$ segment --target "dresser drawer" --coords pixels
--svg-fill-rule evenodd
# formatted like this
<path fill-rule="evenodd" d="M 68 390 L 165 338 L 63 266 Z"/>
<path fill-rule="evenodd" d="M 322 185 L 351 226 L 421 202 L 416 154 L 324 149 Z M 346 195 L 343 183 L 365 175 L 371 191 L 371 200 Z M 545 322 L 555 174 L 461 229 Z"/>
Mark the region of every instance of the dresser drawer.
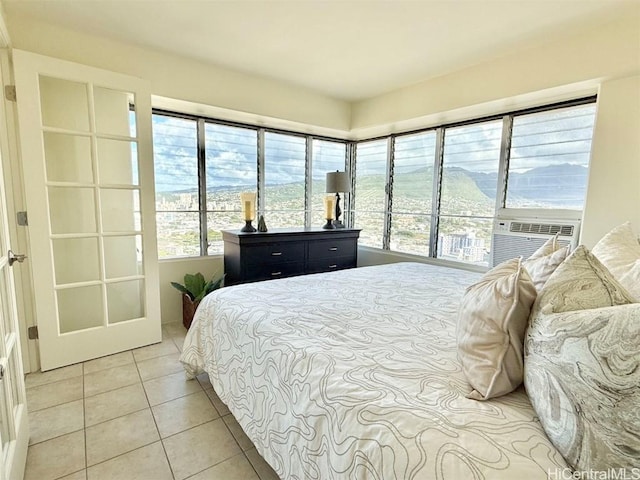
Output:
<path fill-rule="evenodd" d="M 286 263 L 282 263 L 270 265 L 255 265 L 247 268 L 245 272 L 245 281 L 257 281 L 281 278 L 304 274 L 305 272 L 305 266 L 303 262 L 288 262 Z"/>
<path fill-rule="evenodd" d="M 242 251 L 243 262 L 247 265 L 262 264 L 266 265 L 293 262 L 304 262 L 305 245 L 300 242 L 283 242 L 281 243 L 265 244 L 253 246 L 243 246 Z"/>
<path fill-rule="evenodd" d="M 247 232 L 223 230 L 224 252 L 225 284 L 229 285 L 295 276 L 310 273 L 317 273 L 356 267 L 357 261 L 357 244 L 360 230 L 354 229 L 328 230 L 318 228 L 288 229 L 277 229 L 267 232 Z"/>
<path fill-rule="evenodd" d="M 310 260 L 307 265 L 307 273 L 318 273 L 357 267 L 356 266 L 356 258 L 350 256 L 342 257 L 320 259 Z"/>
<path fill-rule="evenodd" d="M 356 242 L 351 239 L 337 239 L 335 240 L 324 240 L 309 242 L 308 251 L 308 259 L 311 263 L 317 259 L 327 259 L 346 256 L 354 256 L 356 249 Z"/>

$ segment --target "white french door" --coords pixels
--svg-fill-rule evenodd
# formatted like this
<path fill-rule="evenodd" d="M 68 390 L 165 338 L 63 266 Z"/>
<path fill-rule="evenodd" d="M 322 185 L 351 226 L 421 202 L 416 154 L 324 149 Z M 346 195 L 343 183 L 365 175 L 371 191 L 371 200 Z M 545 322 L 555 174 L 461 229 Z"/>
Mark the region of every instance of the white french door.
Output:
<path fill-rule="evenodd" d="M 0 480 L 22 478 L 25 466 L 28 443 L 28 418 L 25 400 L 24 378 L 19 334 L 14 280 L 11 269 L 15 264 L 15 260 L 10 259 L 11 255 L 7 212 L 6 205 L 5 182 L 1 158 L 0 161 Z"/>
<path fill-rule="evenodd" d="M 29 224 L 28 228 L 42 371 L 157 342 L 161 339 L 157 258 L 155 228 L 150 94 L 148 84 L 140 79 L 14 49 L 13 53 L 22 162 Z"/>

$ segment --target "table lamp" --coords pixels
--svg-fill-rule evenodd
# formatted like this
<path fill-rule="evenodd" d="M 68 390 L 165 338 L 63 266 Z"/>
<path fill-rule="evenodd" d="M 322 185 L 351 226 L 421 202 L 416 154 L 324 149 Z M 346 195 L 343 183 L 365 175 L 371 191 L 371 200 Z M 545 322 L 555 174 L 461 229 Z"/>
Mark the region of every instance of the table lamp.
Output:
<path fill-rule="evenodd" d="M 340 192 L 345 193 L 349 193 L 351 190 L 351 185 L 349 177 L 346 172 L 335 171 L 326 173 L 326 193 L 336 193 L 335 219 L 333 222 L 335 228 L 345 228 L 345 225 L 340 220 L 340 216 L 342 212 L 340 208 Z"/>

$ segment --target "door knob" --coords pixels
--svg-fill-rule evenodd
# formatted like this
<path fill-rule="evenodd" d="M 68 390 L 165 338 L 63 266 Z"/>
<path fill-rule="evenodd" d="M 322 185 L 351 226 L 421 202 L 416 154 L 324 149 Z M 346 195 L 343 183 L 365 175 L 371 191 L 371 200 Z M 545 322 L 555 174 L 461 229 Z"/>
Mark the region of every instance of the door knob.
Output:
<path fill-rule="evenodd" d="M 10 250 L 8 252 L 8 260 L 9 266 L 13 266 L 13 265 L 16 261 L 20 263 L 24 262 L 24 261 L 27 257 L 26 255 L 22 254 L 16 254 Z"/>

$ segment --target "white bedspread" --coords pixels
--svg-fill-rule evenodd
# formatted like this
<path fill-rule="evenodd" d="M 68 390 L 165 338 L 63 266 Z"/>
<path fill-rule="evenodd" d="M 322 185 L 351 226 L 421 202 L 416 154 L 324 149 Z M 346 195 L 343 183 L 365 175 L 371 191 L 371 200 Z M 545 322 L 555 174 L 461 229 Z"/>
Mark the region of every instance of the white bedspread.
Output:
<path fill-rule="evenodd" d="M 453 269 L 413 263 L 402 263 L 240 285 L 219 290 L 203 299 L 185 341 L 182 361 L 190 377 L 206 370 L 214 387 L 261 454 L 283 479 L 317 480 L 342 479 L 548 479 L 547 473 L 567 466 L 546 437 L 522 388 L 507 396 L 482 403 L 464 397 L 470 390 L 457 359 L 455 341 L 456 312 L 462 293 L 480 275 Z M 215 446 L 199 445 L 203 450 Z"/>

